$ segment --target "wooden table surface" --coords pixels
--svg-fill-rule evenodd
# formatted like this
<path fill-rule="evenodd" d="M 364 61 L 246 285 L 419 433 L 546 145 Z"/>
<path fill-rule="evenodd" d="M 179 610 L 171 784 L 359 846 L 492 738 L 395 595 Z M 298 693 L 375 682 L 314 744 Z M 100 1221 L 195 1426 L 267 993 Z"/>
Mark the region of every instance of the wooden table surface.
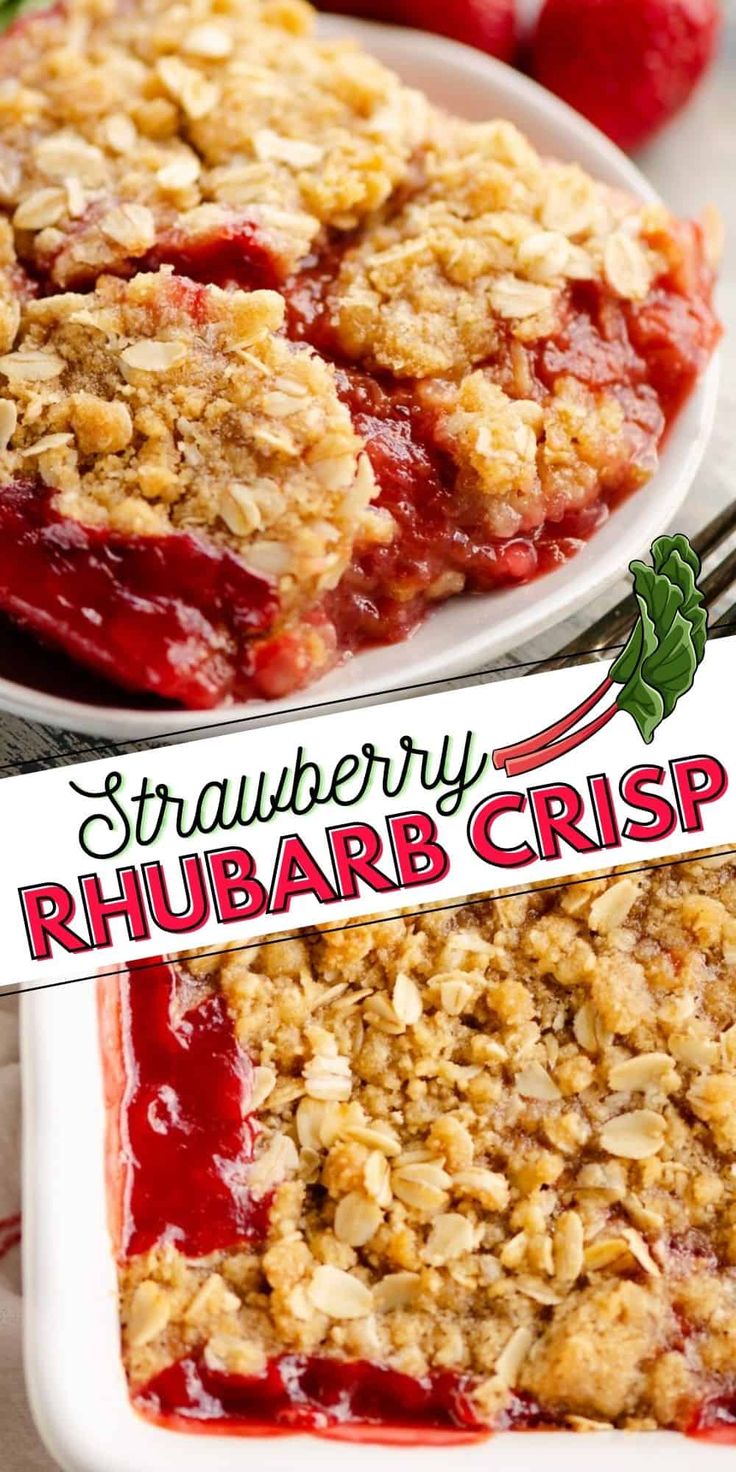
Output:
<path fill-rule="evenodd" d="M 723 345 L 720 401 L 715 432 L 704 462 L 684 508 L 677 517 L 677 529 L 693 534 L 734 495 L 736 475 L 736 211 L 736 16 L 731 14 L 720 62 L 685 115 L 637 159 L 667 202 L 680 214 L 696 214 L 706 203 L 715 202 L 726 219 L 727 246 L 720 292 L 720 310 L 727 331 Z M 87 747 L 101 755 L 119 748 L 102 746 L 96 739 L 58 730 L 0 713 L 0 772 L 7 774 L 34 765 L 63 764 L 82 758 Z M 593 602 L 573 619 L 556 626 L 548 635 L 510 653 L 504 664 L 543 657 L 562 647 L 573 635 L 586 627 L 625 591 L 624 583 Z"/>

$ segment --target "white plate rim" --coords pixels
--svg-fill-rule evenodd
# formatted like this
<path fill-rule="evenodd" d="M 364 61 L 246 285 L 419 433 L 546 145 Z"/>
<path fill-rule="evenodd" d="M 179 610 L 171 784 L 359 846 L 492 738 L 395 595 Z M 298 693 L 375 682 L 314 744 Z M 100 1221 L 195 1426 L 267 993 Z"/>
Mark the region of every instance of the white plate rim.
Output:
<path fill-rule="evenodd" d="M 289 718 L 306 706 L 328 708 L 335 702 L 380 698 L 387 691 L 475 671 L 569 616 L 619 577 L 633 556 L 640 555 L 674 517 L 692 484 L 710 434 L 717 402 L 718 362 L 716 355 L 671 431 L 654 480 L 615 511 L 606 525 L 570 563 L 525 587 L 453 599 L 433 612 L 413 638 L 402 644 L 366 651 L 299 694 L 275 702 L 255 701 L 203 712 L 184 710 L 140 710 L 122 705 L 104 706 L 50 694 L 0 676 L 0 708 L 13 715 L 76 732 L 119 741 L 161 739 Z M 512 112 L 526 129 L 565 139 L 567 156 L 581 158 L 585 166 L 645 199 L 656 200 L 656 193 L 634 164 L 589 123 L 526 76 L 466 46 L 424 33 L 324 16 L 321 27 L 329 35 L 355 34 L 383 58 L 402 70 L 410 66 L 430 78 L 439 77 L 488 91 L 490 111 Z"/>

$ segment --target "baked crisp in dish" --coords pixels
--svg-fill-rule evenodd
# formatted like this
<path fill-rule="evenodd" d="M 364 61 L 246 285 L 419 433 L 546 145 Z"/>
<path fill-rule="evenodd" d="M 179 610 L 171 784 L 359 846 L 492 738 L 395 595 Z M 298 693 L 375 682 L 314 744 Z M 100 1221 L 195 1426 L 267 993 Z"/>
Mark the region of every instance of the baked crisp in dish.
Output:
<path fill-rule="evenodd" d="M 9 451 L 0 507 L 8 545 L 19 536 L 33 558 L 0 557 L 0 609 L 117 683 L 189 706 L 291 693 L 351 652 L 407 637 L 432 605 L 452 595 L 528 580 L 570 558 L 618 502 L 651 478 L 664 434 L 707 360 L 719 333 L 710 303 L 716 232 L 617 194 L 573 165 L 541 157 L 509 121 L 469 124 L 446 117 L 357 47 L 314 39 L 312 10 L 298 0 L 70 1 L 21 20 L 0 40 L 0 406 Z M 18 353 L 82 306 L 68 306 L 68 291 L 108 300 L 113 276 L 160 304 L 139 337 L 160 341 L 155 319 L 173 301 L 174 273 L 192 361 L 209 362 L 212 291 L 279 293 L 270 310 L 271 349 L 261 394 L 254 389 L 261 367 L 241 360 L 239 393 L 252 384 L 259 448 L 221 382 L 244 347 L 233 325 L 229 364 L 213 362 L 212 403 L 204 439 L 181 404 L 186 360 L 164 360 L 131 383 L 121 358 L 132 343 L 106 320 L 103 379 L 131 418 L 132 438 L 96 454 L 66 391 L 101 395 L 80 368 L 24 394 L 17 421 Z M 213 565 L 198 604 L 199 561 L 225 544 L 240 565 L 237 612 L 214 618 L 230 601 L 230 572 Z M 305 446 L 328 480 L 322 500 L 305 490 L 300 461 Z M 181 669 L 204 668 L 213 638 L 230 644 L 211 679 L 181 679 Z M 279 353 L 300 393 L 269 388 Z M 113 655 L 103 628 L 113 614 L 125 631 L 124 647 Z M 228 444 L 220 445 L 214 420 L 230 402 Z M 111 572 L 119 554 L 124 570 L 136 563 L 135 586 Z M 60 536 L 76 546 L 72 564 L 54 550 Z M 108 601 L 96 583 L 99 558 L 105 560 Z"/>
<path fill-rule="evenodd" d="M 665 1427 L 724 1438 L 736 1422 L 736 1110 L 736 859 L 727 856 L 608 876 L 516 897 L 467 901 L 456 908 L 301 934 L 238 952 L 154 964 L 101 986 L 107 1068 L 113 1217 L 119 1262 L 123 1354 L 134 1403 L 144 1415 L 175 1424 L 406 1439 L 461 1438 L 512 1427 Z"/>

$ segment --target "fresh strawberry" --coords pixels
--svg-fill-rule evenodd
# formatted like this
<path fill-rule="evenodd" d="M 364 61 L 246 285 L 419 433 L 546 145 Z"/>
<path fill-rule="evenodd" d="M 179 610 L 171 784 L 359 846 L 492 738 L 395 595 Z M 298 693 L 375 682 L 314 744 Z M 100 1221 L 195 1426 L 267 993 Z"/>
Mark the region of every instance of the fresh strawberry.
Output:
<path fill-rule="evenodd" d="M 315 0 L 320 9 L 345 12 L 367 18 L 407 25 L 444 35 L 509 61 L 516 48 L 517 34 L 515 0 Z"/>
<path fill-rule="evenodd" d="M 532 45 L 532 70 L 537 79 L 591 120 L 623 148 L 633 149 L 643 143 L 684 105 L 714 55 L 718 33 L 720 13 L 718 0 L 545 0 Z"/>
<path fill-rule="evenodd" d="M 315 0 L 318 9 L 352 15 L 367 19 L 392 23 L 397 23 L 399 19 L 398 14 L 400 7 L 399 0 Z"/>
<path fill-rule="evenodd" d="M 445 0 L 400 0 L 396 7 L 405 23 L 443 35 L 477 48 L 503 60 L 510 60 L 516 48 L 517 36 L 516 14 L 514 0 L 454 0 L 453 4 Z"/>

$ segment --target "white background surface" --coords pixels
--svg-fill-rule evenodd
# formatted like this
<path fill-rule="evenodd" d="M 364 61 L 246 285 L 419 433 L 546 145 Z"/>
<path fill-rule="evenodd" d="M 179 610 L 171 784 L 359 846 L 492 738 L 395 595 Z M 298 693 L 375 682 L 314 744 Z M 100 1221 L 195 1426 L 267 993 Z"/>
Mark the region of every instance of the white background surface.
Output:
<path fill-rule="evenodd" d="M 729 237 L 720 302 L 721 314 L 727 327 L 718 422 L 708 457 L 677 526 L 692 533 L 734 496 L 736 473 L 736 188 L 736 22 L 730 0 L 725 0 L 729 10 L 727 37 L 721 62 L 686 115 L 637 159 L 667 201 L 681 213 L 693 212 L 712 199 L 725 215 Z M 0 1472 L 53 1472 L 53 1464 L 40 1445 L 27 1413 L 20 1363 L 20 1299 L 19 1254 L 15 1249 L 0 1264 Z M 17 1209 L 18 1068 L 13 1019 L 7 1015 L 13 1004 L 0 1004 L 0 1217 Z M 75 743 L 49 731 L 7 718 L 0 722 L 0 764 L 34 758 L 39 760 L 73 750 Z M 600 610 L 595 608 L 571 627 L 557 628 L 547 641 L 535 640 L 534 650 L 517 651 L 519 659 L 551 653 Z M 4 837 L 1 858 L 3 863 L 12 863 L 12 835 Z M 703 1454 L 693 1450 L 693 1460 Z"/>

